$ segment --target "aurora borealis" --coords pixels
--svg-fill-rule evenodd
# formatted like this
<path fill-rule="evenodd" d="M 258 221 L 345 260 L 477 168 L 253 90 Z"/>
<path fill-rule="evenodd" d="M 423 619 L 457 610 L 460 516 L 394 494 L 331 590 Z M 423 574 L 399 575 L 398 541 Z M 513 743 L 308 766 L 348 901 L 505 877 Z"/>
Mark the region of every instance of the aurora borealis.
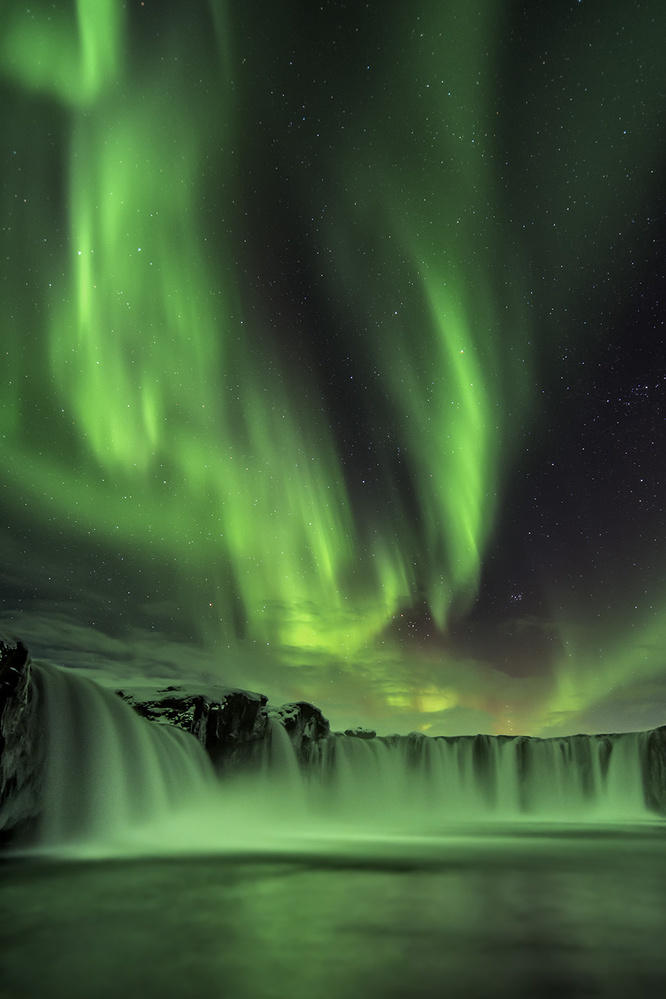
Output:
<path fill-rule="evenodd" d="M 666 710 L 666 582 L 663 577 L 664 533 L 663 136 L 665 10 L 661 4 L 463 2 L 276 4 L 95 0 L 26 6 L 12 1 L 2 7 L 0 58 L 3 118 L 0 451 L 1 625 L 19 632 L 43 656 L 121 675 L 199 676 L 318 704 L 335 725 L 367 724 L 384 731 L 552 733 L 644 728 L 664 723 Z"/>

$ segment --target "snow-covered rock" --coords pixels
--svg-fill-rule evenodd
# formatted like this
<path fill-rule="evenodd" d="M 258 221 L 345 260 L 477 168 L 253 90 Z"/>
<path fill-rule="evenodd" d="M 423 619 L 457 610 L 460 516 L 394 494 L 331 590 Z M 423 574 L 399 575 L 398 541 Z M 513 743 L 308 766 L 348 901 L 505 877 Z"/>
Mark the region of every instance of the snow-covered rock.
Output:
<path fill-rule="evenodd" d="M 268 709 L 268 717 L 277 721 L 285 728 L 301 761 L 307 763 L 313 760 L 317 743 L 328 736 L 330 731 L 330 726 L 320 709 L 308 702 L 300 701 Z"/>
<path fill-rule="evenodd" d="M 268 722 L 266 711 L 267 699 L 265 695 L 237 689 L 222 688 L 212 693 L 194 693 L 181 686 L 170 686 L 147 695 L 130 694 L 120 690 L 116 692 L 132 706 L 138 714 L 158 723 L 174 725 L 194 735 L 206 750 L 217 769 L 222 771 L 250 758 L 254 749 L 266 734 Z"/>

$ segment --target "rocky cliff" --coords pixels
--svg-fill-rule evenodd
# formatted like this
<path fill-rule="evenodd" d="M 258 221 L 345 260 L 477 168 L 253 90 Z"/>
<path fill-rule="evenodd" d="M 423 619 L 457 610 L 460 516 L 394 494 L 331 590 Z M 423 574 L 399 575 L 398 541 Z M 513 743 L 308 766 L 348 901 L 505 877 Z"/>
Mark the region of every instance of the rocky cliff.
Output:
<path fill-rule="evenodd" d="M 662 726 L 651 731 L 647 738 L 645 758 L 643 762 L 646 806 L 661 815 L 666 815 L 666 726 Z"/>
<path fill-rule="evenodd" d="M 39 765 L 42 753 L 36 710 L 36 696 L 30 681 L 30 661 L 27 648 L 20 640 L 0 637 L 0 844 L 19 831 L 27 830 L 35 821 L 40 811 Z"/>
<path fill-rule="evenodd" d="M 179 686 L 169 686 L 148 697 L 137 696 L 120 690 L 116 692 L 140 715 L 154 722 L 174 725 L 192 734 L 203 745 L 219 773 L 253 764 L 264 739 L 268 736 L 270 720 L 275 720 L 285 728 L 298 755 L 304 763 L 311 759 L 314 744 L 329 733 L 329 724 L 318 708 L 306 702 L 287 704 L 277 708 L 269 708 L 266 695 L 241 690 L 221 688 L 210 694 L 192 693 Z"/>
<path fill-rule="evenodd" d="M 161 690 L 129 693 L 119 690 L 118 695 L 143 717 L 155 723 L 173 725 L 193 735 L 204 746 L 219 775 L 255 765 L 273 720 L 284 726 L 298 756 L 305 762 L 311 760 L 318 741 L 329 734 L 329 724 L 318 708 L 304 701 L 269 709 L 266 695 L 235 689 L 219 688 L 208 694 L 190 691 L 180 686 L 171 686 Z M 37 687 L 31 676 L 31 661 L 26 647 L 20 640 L 0 636 L 0 845 L 28 832 L 40 815 L 41 783 L 43 749 Z"/>

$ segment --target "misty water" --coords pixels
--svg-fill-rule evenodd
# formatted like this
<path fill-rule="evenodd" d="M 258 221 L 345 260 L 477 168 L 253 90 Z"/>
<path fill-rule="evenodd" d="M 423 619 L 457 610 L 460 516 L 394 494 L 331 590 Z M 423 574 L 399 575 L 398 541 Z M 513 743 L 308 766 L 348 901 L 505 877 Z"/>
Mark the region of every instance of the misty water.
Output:
<path fill-rule="evenodd" d="M 605 742 L 584 737 L 563 746 L 552 740 L 521 745 L 489 739 L 367 741 L 341 736 L 324 743 L 317 767 L 301 767 L 283 728 L 275 723 L 253 773 L 219 780 L 195 739 L 139 718 L 119 698 L 70 673 L 36 668 L 36 685 L 46 742 L 42 820 L 32 845 L 6 853 L 0 867 L 0 997 L 178 996 L 291 997 L 513 996 L 625 996 L 666 985 L 666 849 L 663 820 L 646 808 L 641 779 L 642 733 Z"/>
<path fill-rule="evenodd" d="M 666 985 L 666 854 L 661 832 L 648 829 L 542 830 L 537 832 L 455 838 L 424 851 L 405 844 L 391 856 L 384 843 L 376 852 L 368 843 L 361 855 L 277 856 L 198 856 L 81 862 L 36 859 L 2 865 L 0 897 L 1 997 L 211 996 L 260 997 L 354 997 L 635 996 Z"/>

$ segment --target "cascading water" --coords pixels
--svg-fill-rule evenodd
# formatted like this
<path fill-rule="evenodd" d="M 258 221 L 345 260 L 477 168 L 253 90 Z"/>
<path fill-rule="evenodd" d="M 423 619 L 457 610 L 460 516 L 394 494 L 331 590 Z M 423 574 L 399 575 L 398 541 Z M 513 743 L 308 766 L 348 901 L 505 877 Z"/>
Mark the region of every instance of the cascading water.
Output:
<path fill-rule="evenodd" d="M 646 733 L 632 733 L 605 737 L 579 736 L 567 739 L 545 739 L 483 736 L 451 738 L 400 737 L 366 740 L 337 734 L 322 745 L 320 762 L 331 812 L 354 820 L 363 826 L 379 822 L 382 828 L 439 831 L 459 823 L 529 819 L 553 821 L 629 821 L 647 819 L 642 770 Z M 319 806 L 327 804 L 320 796 Z"/>
<path fill-rule="evenodd" d="M 333 734 L 317 743 L 309 763 L 301 763 L 284 728 L 273 720 L 255 771 L 221 780 L 218 792 L 187 814 L 159 827 L 159 841 L 152 840 L 149 848 L 158 850 L 308 852 L 385 848 L 402 849 L 398 844 L 433 844 L 464 832 L 523 831 L 537 822 L 543 829 L 576 825 L 642 824 L 663 821 L 645 805 L 643 766 L 649 732 L 606 736 L 578 736 L 571 739 L 499 738 L 487 736 L 448 738 L 413 736 L 368 739 Z"/>
<path fill-rule="evenodd" d="M 38 847 L 141 852 L 317 849 L 324 843 L 454 835 L 462 829 L 488 830 L 499 824 L 644 822 L 658 819 L 646 806 L 643 771 L 650 733 L 546 739 L 488 736 L 427 738 L 418 734 L 367 739 L 333 733 L 312 745 L 308 763 L 301 761 L 284 727 L 273 718 L 250 768 L 217 780 L 203 747 L 192 736 L 176 728 L 144 720 L 114 694 L 75 672 L 34 664 L 34 680 L 42 741 L 41 792 L 43 806 L 37 833 Z"/>
<path fill-rule="evenodd" d="M 47 848 L 66 845 L 110 843 L 146 823 L 153 823 L 211 791 L 214 781 L 212 767 L 204 750 L 193 737 L 171 726 L 157 725 L 142 719 L 114 693 L 79 675 L 43 663 L 32 665 L 42 743 L 41 794 L 43 805 L 37 832 L 37 845 Z"/>

